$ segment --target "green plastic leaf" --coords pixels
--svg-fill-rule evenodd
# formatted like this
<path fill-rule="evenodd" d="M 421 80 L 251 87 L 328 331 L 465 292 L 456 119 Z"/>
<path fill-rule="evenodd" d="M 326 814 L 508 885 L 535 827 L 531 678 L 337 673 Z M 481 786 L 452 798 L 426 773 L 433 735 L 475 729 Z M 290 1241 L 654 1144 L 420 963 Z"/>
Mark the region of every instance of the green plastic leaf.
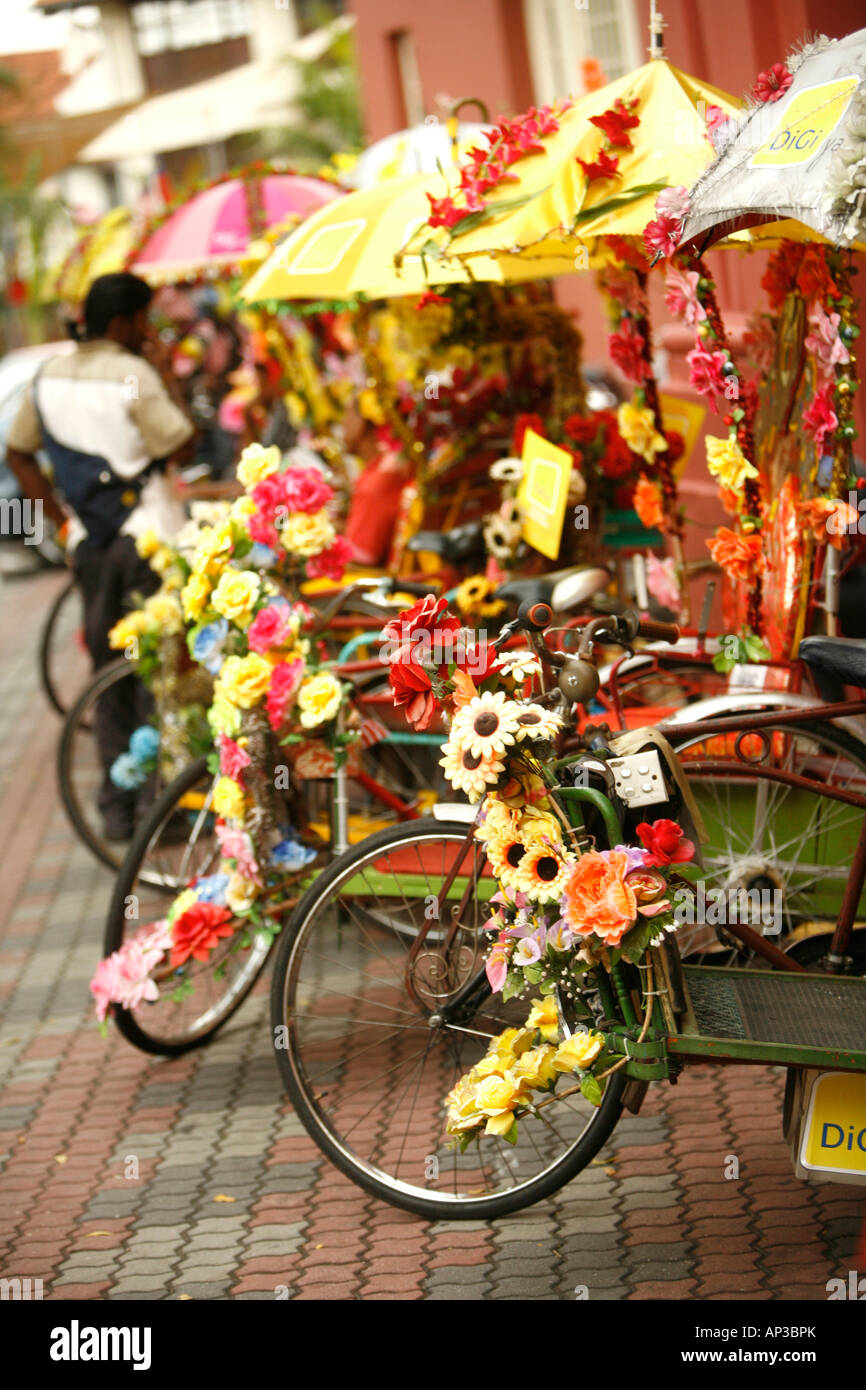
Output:
<path fill-rule="evenodd" d="M 602 1087 L 596 1078 L 593 1075 L 589 1074 L 582 1079 L 580 1086 L 581 1093 L 588 1102 L 595 1106 L 599 1106 L 602 1098 Z"/>
<path fill-rule="evenodd" d="M 745 639 L 744 643 L 747 660 L 755 662 L 762 662 L 767 661 L 771 658 L 771 654 L 770 650 L 760 637 L 754 633 L 750 633 Z"/>
<path fill-rule="evenodd" d="M 513 1145 L 516 1144 L 518 1137 L 518 1122 L 516 1118 L 514 1118 L 508 1131 L 502 1136 L 505 1140 L 507 1142 Z"/>
<path fill-rule="evenodd" d="M 502 991 L 502 995 L 503 1001 L 507 1001 L 522 992 L 525 986 L 525 981 L 522 972 L 514 970 L 508 972 L 506 978 Z"/>

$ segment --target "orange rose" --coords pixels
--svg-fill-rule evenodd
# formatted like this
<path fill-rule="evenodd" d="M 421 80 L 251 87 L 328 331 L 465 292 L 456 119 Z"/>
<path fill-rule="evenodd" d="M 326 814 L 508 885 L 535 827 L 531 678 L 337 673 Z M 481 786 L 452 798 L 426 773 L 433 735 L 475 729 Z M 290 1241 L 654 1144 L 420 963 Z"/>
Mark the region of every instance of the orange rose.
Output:
<path fill-rule="evenodd" d="M 660 488 L 641 473 L 634 490 L 633 507 L 642 523 L 648 529 L 659 528 L 664 529 L 665 521 Z"/>
<path fill-rule="evenodd" d="M 720 527 L 715 537 L 706 542 L 714 561 L 734 579 L 751 584 L 763 565 L 763 560 L 760 536 L 756 534 L 745 536 L 736 533 L 725 527 Z"/>
<path fill-rule="evenodd" d="M 628 869 L 628 856 L 622 851 L 599 852 L 590 850 L 579 858 L 565 887 L 564 896 L 564 916 L 574 932 L 581 936 L 598 935 L 610 946 L 617 946 L 625 933 L 635 922 L 637 915 L 637 903 L 634 891 L 626 880 Z"/>

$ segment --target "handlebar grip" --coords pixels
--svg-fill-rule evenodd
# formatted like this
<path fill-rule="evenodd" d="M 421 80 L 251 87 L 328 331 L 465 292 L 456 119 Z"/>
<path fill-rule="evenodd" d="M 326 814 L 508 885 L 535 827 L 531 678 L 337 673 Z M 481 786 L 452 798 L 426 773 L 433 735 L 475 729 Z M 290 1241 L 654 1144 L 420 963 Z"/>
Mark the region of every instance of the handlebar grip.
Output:
<path fill-rule="evenodd" d="M 548 603 L 525 601 L 519 606 L 518 617 L 522 626 L 534 631 L 542 632 L 551 624 L 553 616 L 552 609 Z"/>
<path fill-rule="evenodd" d="M 638 635 L 654 641 L 660 641 L 674 644 L 680 639 L 680 627 L 676 624 L 641 618 L 638 625 Z"/>

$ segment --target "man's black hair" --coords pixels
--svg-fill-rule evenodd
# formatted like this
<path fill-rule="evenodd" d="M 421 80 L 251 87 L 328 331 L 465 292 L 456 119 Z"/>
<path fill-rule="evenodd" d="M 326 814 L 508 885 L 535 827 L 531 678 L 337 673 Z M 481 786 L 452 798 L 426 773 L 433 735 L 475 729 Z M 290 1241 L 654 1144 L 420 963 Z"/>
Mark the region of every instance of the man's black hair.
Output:
<path fill-rule="evenodd" d="M 131 318 L 139 311 L 149 306 L 153 292 L 150 286 L 143 279 L 129 272 L 119 272 L 101 276 L 94 280 L 85 299 L 84 310 L 84 320 L 86 335 L 90 339 L 102 337 L 114 317 Z"/>

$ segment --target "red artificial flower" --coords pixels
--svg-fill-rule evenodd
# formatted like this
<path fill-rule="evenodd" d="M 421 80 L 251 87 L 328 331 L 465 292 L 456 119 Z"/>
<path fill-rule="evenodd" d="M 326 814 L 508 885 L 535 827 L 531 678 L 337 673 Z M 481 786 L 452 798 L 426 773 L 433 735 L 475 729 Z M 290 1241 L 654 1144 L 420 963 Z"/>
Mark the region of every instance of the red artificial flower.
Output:
<path fill-rule="evenodd" d="M 778 101 L 793 82 L 793 76 L 783 62 L 777 62 L 765 71 L 759 72 L 751 94 L 761 103 L 774 102 Z"/>
<path fill-rule="evenodd" d="M 525 413 L 517 416 L 515 420 L 512 445 L 515 455 L 519 456 L 522 452 L 525 434 L 528 429 L 532 429 L 539 434 L 544 435 L 544 423 L 539 415 L 531 413 Z"/>
<path fill-rule="evenodd" d="M 582 415 L 575 413 L 565 418 L 562 426 L 565 433 L 578 445 L 594 443 L 604 423 L 598 414 Z"/>
<path fill-rule="evenodd" d="M 683 829 L 677 823 L 668 819 L 659 819 L 652 823 L 642 822 L 637 827 L 637 834 L 648 853 L 646 859 L 647 866 L 660 866 L 691 861 L 695 853 L 695 844 L 686 838 Z"/>
<path fill-rule="evenodd" d="M 681 458 L 685 449 L 685 441 L 681 433 L 677 431 L 671 430 L 665 432 L 668 445 L 666 457 L 667 464 L 673 464 Z"/>
<path fill-rule="evenodd" d="M 589 118 L 590 123 L 603 131 L 612 146 L 621 148 L 632 149 L 632 142 L 626 131 L 639 126 L 639 118 L 633 115 L 621 100 L 617 98 L 613 107 L 596 117 Z"/>
<path fill-rule="evenodd" d="M 690 370 L 690 383 L 696 392 L 710 397 L 710 405 L 714 412 L 718 413 L 713 396 L 724 393 L 727 378 L 722 373 L 722 369 L 728 360 L 725 353 L 717 350 L 710 351 L 698 345 L 685 356 Z"/>
<path fill-rule="evenodd" d="M 809 246 L 804 250 L 796 277 L 797 288 L 808 305 L 817 299 L 824 303 L 837 297 L 838 290 L 827 266 L 824 248 L 819 246 Z"/>
<path fill-rule="evenodd" d="M 718 150 L 726 135 L 726 128 L 730 119 L 726 112 L 717 105 L 708 105 L 705 113 L 706 137 L 714 150 Z"/>
<path fill-rule="evenodd" d="M 606 243 L 609 250 L 621 264 L 627 265 L 641 273 L 646 273 L 649 269 L 649 263 L 645 256 L 641 253 L 629 238 L 615 235 L 606 236 Z"/>
<path fill-rule="evenodd" d="M 432 691 L 430 676 L 419 666 L 398 661 L 392 661 L 389 665 L 389 682 L 392 688 L 394 706 L 403 709 L 407 719 L 414 729 L 422 732 L 428 728 L 438 708 L 438 702 Z"/>
<path fill-rule="evenodd" d="M 354 552 L 351 543 L 346 537 L 337 536 L 331 546 L 319 554 L 306 560 L 306 574 L 308 579 L 325 578 L 339 582 Z"/>
<path fill-rule="evenodd" d="M 610 335 L 608 342 L 610 358 L 629 380 L 639 384 L 645 380 L 649 374 L 649 366 L 644 357 L 646 345 L 646 339 L 632 327 L 632 320 L 626 319 L 619 331 Z"/>
<path fill-rule="evenodd" d="M 232 913 L 228 907 L 208 902 L 195 902 L 175 920 L 172 927 L 173 944 L 171 949 L 170 962 L 172 969 L 177 969 L 191 957 L 201 962 L 206 962 L 211 951 L 215 948 L 219 939 L 232 935 L 235 929 L 232 924 Z"/>
<path fill-rule="evenodd" d="M 603 477 L 616 481 L 625 478 L 635 469 L 636 457 L 623 439 L 615 425 L 608 427 L 606 431 L 606 448 L 598 464 Z"/>
<path fill-rule="evenodd" d="M 820 450 L 824 448 L 825 438 L 828 433 L 832 434 L 838 426 L 838 418 L 833 408 L 833 404 L 830 395 L 830 389 L 826 387 L 816 393 L 807 410 L 803 411 L 802 420 L 803 426 L 812 437 Z"/>
<path fill-rule="evenodd" d="M 595 161 L 584 161 L 578 157 L 577 161 L 589 182 L 601 178 L 610 178 L 618 176 L 618 167 L 619 161 L 616 156 L 612 156 L 602 149 Z"/>
<path fill-rule="evenodd" d="M 466 215 L 466 211 L 457 207 L 450 196 L 439 199 L 434 199 L 430 193 L 426 194 L 431 206 L 428 224 L 432 227 L 444 227 L 448 229 L 452 228 Z"/>
<path fill-rule="evenodd" d="M 656 219 L 649 222 L 644 229 L 644 245 L 651 256 L 661 253 L 664 257 L 669 258 L 675 253 L 678 247 L 682 228 L 681 220 L 665 213 L 661 213 Z"/>

